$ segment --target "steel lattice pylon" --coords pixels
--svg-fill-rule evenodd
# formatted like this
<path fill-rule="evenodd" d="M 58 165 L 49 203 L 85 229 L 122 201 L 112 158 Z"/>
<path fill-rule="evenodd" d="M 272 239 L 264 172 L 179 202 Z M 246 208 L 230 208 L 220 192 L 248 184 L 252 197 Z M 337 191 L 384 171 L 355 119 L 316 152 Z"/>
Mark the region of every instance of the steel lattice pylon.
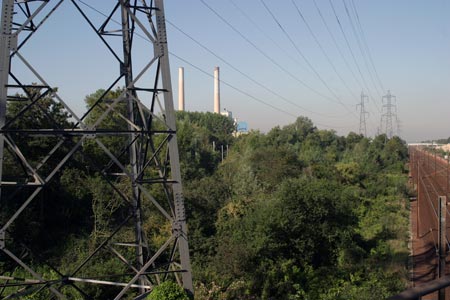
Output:
<path fill-rule="evenodd" d="M 388 89 L 387 95 L 382 97 L 382 104 L 383 102 L 382 109 L 381 122 L 380 126 L 382 131 L 382 133 L 386 134 L 387 138 L 391 138 L 395 135 L 399 134 L 398 130 L 399 124 L 397 115 L 396 96 L 392 95 Z M 392 124 L 395 122 L 396 123 L 396 127 Z"/>
<path fill-rule="evenodd" d="M 365 102 L 369 101 L 368 100 L 368 96 L 364 94 L 363 90 L 361 93 L 361 101 L 358 105 L 357 103 L 357 108 L 360 107 L 360 115 L 359 130 L 359 134 L 365 136 L 366 138 L 367 134 L 367 131 L 366 120 L 368 113 L 365 108 Z"/>
<path fill-rule="evenodd" d="M 114 299 L 143 299 L 153 287 L 170 276 L 192 294 L 193 290 L 177 140 L 169 64 L 163 0 L 112 0 L 108 13 L 103 15 L 101 22 L 92 19 L 86 11 L 90 5 L 80 0 L 2 0 L 0 55 L 0 207 L 8 207 L 0 216 L 0 298 L 7 296 L 21 297 L 32 294 L 47 293 L 56 299 L 72 299 L 74 294 L 87 299 L 94 299 L 85 288 L 92 284 L 112 287 L 116 293 Z M 97 242 L 80 263 L 63 272 L 52 267 L 50 262 L 38 262 L 50 266 L 54 278 L 47 278 L 34 268 L 41 254 L 33 253 L 33 246 L 13 235 L 38 197 L 45 204 L 46 190 L 74 160 L 81 161 L 93 168 L 105 186 L 121 201 L 115 211 L 114 219 Z M 59 93 L 21 52 L 60 7 L 64 1 L 71 5 L 73 13 L 79 13 L 117 63 L 118 75 L 83 115 L 77 115 Z M 109 274 L 90 274 L 89 267 L 106 257 L 115 259 L 128 271 L 113 277 Z M 133 65 L 134 41 L 136 37 L 147 39 L 152 50 L 146 64 Z M 45 104 L 50 99 L 55 102 L 46 108 L 57 107 L 71 117 L 70 122 L 61 122 L 46 111 Z M 148 243 L 148 230 L 156 226 L 160 229 L 157 237 L 165 237 L 160 243 Z M 45 122 L 20 120 L 35 110 L 44 112 Z M 33 76 L 33 82 L 23 83 L 28 77 L 16 72 L 13 65 L 20 62 Z M 47 153 L 38 155 L 28 146 L 39 145 L 39 139 L 50 146 Z M 8 168 L 13 160 L 24 172 L 10 175 Z M 124 143 L 119 151 L 113 149 L 108 142 L 112 137 Z M 118 120 L 127 126 L 118 128 L 106 120 Z M 22 103 L 20 111 L 11 111 L 13 101 Z M 14 277 L 19 269 L 28 274 L 28 278 Z M 134 232 L 128 240 L 120 240 L 130 232 Z M 114 88 L 116 92 L 115 97 L 109 97 Z M 153 82 L 144 81 L 149 75 Z M 95 147 L 96 158 L 91 156 Z M 152 227 L 146 223 L 152 219 Z"/>

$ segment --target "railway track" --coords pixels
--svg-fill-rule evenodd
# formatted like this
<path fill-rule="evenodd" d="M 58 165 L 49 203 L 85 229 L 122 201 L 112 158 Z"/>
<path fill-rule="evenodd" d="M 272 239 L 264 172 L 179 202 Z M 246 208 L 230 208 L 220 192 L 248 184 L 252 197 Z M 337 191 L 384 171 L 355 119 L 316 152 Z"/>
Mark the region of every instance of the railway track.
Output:
<path fill-rule="evenodd" d="M 449 200 L 450 166 L 447 160 L 433 153 L 417 147 L 409 147 L 410 161 L 409 167 L 410 171 L 410 180 L 416 191 L 417 195 L 415 199 L 411 201 L 411 260 L 412 269 L 410 278 L 413 286 L 420 286 L 438 278 L 438 196 L 447 196 L 447 203 Z M 450 247 L 450 231 L 448 219 L 450 218 L 449 205 L 446 209 L 446 253 L 448 254 Z M 435 293 L 422 297 L 423 300 L 439 299 L 436 291 Z M 446 256 L 446 263 L 445 274 L 450 274 L 450 260 L 448 255 Z M 446 299 L 450 300 L 450 288 L 446 289 Z"/>

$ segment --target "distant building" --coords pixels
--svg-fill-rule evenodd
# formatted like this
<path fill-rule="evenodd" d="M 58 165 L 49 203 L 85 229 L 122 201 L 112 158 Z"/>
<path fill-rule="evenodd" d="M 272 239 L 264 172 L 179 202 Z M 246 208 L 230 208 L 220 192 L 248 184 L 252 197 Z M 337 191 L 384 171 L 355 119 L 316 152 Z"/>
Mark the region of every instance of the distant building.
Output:
<path fill-rule="evenodd" d="M 231 119 L 233 119 L 232 114 L 232 112 L 227 110 L 226 109 L 225 107 L 224 110 L 220 112 L 220 114 L 227 117 Z"/>
<path fill-rule="evenodd" d="M 239 136 L 244 134 L 248 134 L 248 126 L 247 122 L 239 121 L 241 122 L 236 122 L 236 130 L 234 134 L 235 136 Z"/>
<path fill-rule="evenodd" d="M 244 122 L 242 121 L 237 123 L 237 132 L 246 133 L 248 132 L 248 126 L 247 122 Z"/>

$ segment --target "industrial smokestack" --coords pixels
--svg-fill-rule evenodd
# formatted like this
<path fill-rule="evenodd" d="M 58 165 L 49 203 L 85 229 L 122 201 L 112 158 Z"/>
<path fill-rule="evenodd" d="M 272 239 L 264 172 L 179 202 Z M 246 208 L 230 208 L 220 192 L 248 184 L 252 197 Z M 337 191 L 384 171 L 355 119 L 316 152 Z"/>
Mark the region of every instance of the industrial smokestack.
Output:
<path fill-rule="evenodd" d="M 219 71 L 219 67 L 215 67 L 214 72 L 214 113 L 220 113 L 220 86 Z"/>
<path fill-rule="evenodd" d="M 184 89 L 184 68 L 180 66 L 179 70 L 178 89 L 178 110 L 180 111 L 184 111 L 185 109 L 185 101 L 184 96 L 185 98 Z"/>

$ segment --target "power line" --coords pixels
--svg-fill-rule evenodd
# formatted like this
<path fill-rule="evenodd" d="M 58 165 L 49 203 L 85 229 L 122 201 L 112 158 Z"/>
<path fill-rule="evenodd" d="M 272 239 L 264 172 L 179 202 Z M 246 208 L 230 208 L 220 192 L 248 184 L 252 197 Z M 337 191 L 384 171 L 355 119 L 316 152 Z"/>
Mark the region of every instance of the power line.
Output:
<path fill-rule="evenodd" d="M 338 16 L 335 8 L 331 0 L 329 0 L 329 3 L 332 9 L 341 32 L 343 36 L 350 53 L 353 59 L 355 65 L 363 81 L 364 85 L 369 92 L 370 90 L 367 85 L 367 83 L 363 74 L 360 68 L 353 51 L 346 34 L 344 30 L 340 20 Z"/>
<path fill-rule="evenodd" d="M 298 116 L 293 114 L 252 95 L 249 93 L 221 79 L 221 83 L 242 94 L 260 103 L 278 111 L 284 114 L 288 115 L 292 117 L 297 118 Z M 189 65 L 198 71 L 212 78 L 214 77 L 213 75 L 185 59 L 172 52 L 168 51 L 170 55 L 185 63 Z M 82 0 L 77 0 L 81 3 L 96 12 L 104 16 L 108 17 L 108 15 L 104 13 L 92 6 L 86 3 Z M 335 129 L 342 128 L 350 128 L 350 126 L 333 126 L 321 123 L 314 122 L 314 124 L 324 127 L 329 128 L 337 128 Z M 135 33 L 138 37 L 143 39 L 148 42 L 152 42 L 148 38 L 142 35 Z M 109 19 L 116 24 L 122 24 L 112 18 Z M 175 24 L 169 23 L 173 26 Z"/>
<path fill-rule="evenodd" d="M 239 92 L 257 101 L 278 111 L 293 117 L 296 118 L 297 116 L 291 113 L 281 109 L 254 96 L 253 96 L 246 92 L 236 87 L 225 81 L 221 80 L 221 84 L 222 83 Z M 169 54 L 184 62 L 192 67 L 205 74 L 209 76 L 214 77 L 213 76 L 204 70 L 179 56 L 169 51 Z M 90 5 L 81 0 L 77 0 L 79 1 L 87 7 L 104 16 L 108 16 L 107 15 Z M 141 35 L 137 35 L 140 37 L 145 40 L 149 42 L 151 42 L 149 39 Z M 119 22 L 111 18 L 110 20 L 117 24 L 121 24 Z M 174 24 L 166 20 L 166 22 L 170 24 L 175 27 Z"/>
<path fill-rule="evenodd" d="M 375 88 L 376 91 L 381 98 L 381 93 L 380 93 L 376 84 L 373 76 L 367 61 L 367 58 L 363 47 L 360 39 L 357 32 L 352 18 L 349 11 L 347 4 L 345 0 L 342 0 L 342 1 L 344 5 L 345 11 L 350 23 L 352 31 L 355 37 L 357 44 L 358 47 L 360 51 L 365 65 L 372 83 Z"/>
<path fill-rule="evenodd" d="M 228 0 L 254 27 L 263 35 L 276 47 L 281 51 L 288 57 L 293 61 L 297 63 L 300 66 L 309 72 L 312 73 L 302 62 L 292 55 L 283 47 L 277 42 L 264 30 L 240 7 L 232 0 Z"/>
<path fill-rule="evenodd" d="M 323 24 L 331 38 L 332 41 L 345 64 L 347 68 L 350 72 L 356 83 L 360 86 L 361 90 L 365 90 L 363 85 L 356 75 L 345 56 L 333 33 L 330 28 L 322 13 L 322 12 L 316 1 L 317 0 L 312 0 L 315 7 L 318 13 Z M 371 123 L 374 129 L 375 128 L 377 127 L 371 122 Z"/>
<path fill-rule="evenodd" d="M 343 78 L 336 68 L 332 61 L 328 55 L 320 42 L 309 24 L 306 19 L 303 15 L 299 7 L 295 2 L 294 0 L 291 0 L 296 9 L 297 12 L 300 17 L 318 46 L 321 51 L 336 74 L 343 84 L 354 98 L 358 98 L 357 97 L 349 87 L 347 83 Z"/>
<path fill-rule="evenodd" d="M 229 1 L 244 17 L 250 23 L 276 47 L 281 51 L 289 58 L 303 68 L 305 68 L 304 64 L 297 59 L 297 58 L 293 56 L 283 47 L 277 42 L 250 17 L 241 7 L 236 4 L 234 0 L 229 0 Z M 335 118 L 338 116 L 332 116 L 326 115 L 320 114 L 329 118 Z M 306 70 L 311 73 L 313 73 L 308 69 L 304 69 Z M 358 81 L 359 85 L 362 85 L 359 83 Z"/>
<path fill-rule="evenodd" d="M 372 58 L 371 52 L 366 39 L 365 36 L 361 23 L 359 16 L 359 14 L 356 6 L 353 0 L 351 0 L 351 2 L 354 12 L 356 16 L 357 23 L 361 34 L 362 39 L 367 51 L 368 55 L 370 61 L 374 71 L 377 79 L 382 91 L 384 91 L 384 87 L 382 82 L 380 78 L 376 67 Z"/>
<path fill-rule="evenodd" d="M 249 97 L 258 102 L 259 102 L 276 110 L 292 117 L 296 118 L 297 116 L 287 111 L 281 109 L 271 104 L 264 101 L 259 98 L 254 96 L 231 84 L 221 79 L 220 82 L 225 85 L 235 90 L 244 95 Z M 168 53 L 183 62 L 187 64 L 206 75 L 210 77 L 214 77 L 213 75 L 197 66 L 185 59 L 179 56 L 172 52 Z"/>
<path fill-rule="evenodd" d="M 349 41 L 338 16 L 335 8 L 331 0 L 329 0 L 329 3 L 332 9 L 341 32 L 345 40 L 347 46 L 350 52 L 354 62 L 361 77 L 365 87 L 367 90 L 373 103 L 379 112 L 381 113 L 381 110 L 372 95 L 365 79 L 365 78 L 357 61 L 355 55 L 349 42 Z"/>
<path fill-rule="evenodd" d="M 260 0 L 264 7 L 271 16 L 272 18 L 282 31 L 291 43 L 293 46 L 308 65 L 318 78 L 328 90 L 337 100 L 338 104 L 339 103 L 353 115 L 356 117 L 356 116 L 353 111 L 350 110 L 339 98 L 321 76 L 302 52 L 296 44 L 292 38 L 284 28 L 272 12 L 268 7 L 264 1 L 265 0 Z"/>
<path fill-rule="evenodd" d="M 258 102 L 272 108 L 276 110 L 292 117 L 296 118 L 299 117 L 291 113 L 269 103 L 233 85 L 221 79 L 220 82 L 225 85 L 238 92 Z M 172 52 L 169 52 L 170 55 L 189 65 L 198 71 L 208 76 L 209 77 L 214 78 L 214 76 L 196 65 L 181 57 Z M 316 124 L 323 127 L 332 128 L 348 128 L 351 126 L 333 126 L 321 123 L 313 122 Z"/>
<path fill-rule="evenodd" d="M 307 112 L 321 116 L 329 118 L 333 118 L 333 116 L 326 115 L 315 111 L 311 110 L 299 105 L 293 101 L 290 100 L 264 85 L 239 69 L 209 48 L 184 31 L 173 23 L 166 19 L 166 22 L 178 31 L 184 35 L 203 49 L 212 55 L 237 72 L 251 81 L 255 84 L 277 97 L 288 103 L 301 109 Z"/>
<path fill-rule="evenodd" d="M 322 13 L 322 12 L 317 4 L 316 0 L 312 0 L 324 25 L 327 31 L 331 37 L 333 42 L 341 57 L 353 76 L 353 77 L 360 87 L 363 88 L 363 86 L 357 77 L 344 55 L 332 32 L 327 23 Z"/>
<path fill-rule="evenodd" d="M 202 4 L 212 12 L 223 22 L 256 50 L 273 64 L 285 73 L 305 87 L 313 92 L 318 95 L 332 102 L 336 102 L 334 99 L 324 94 L 313 88 L 283 67 L 265 52 L 261 49 L 240 31 L 223 17 L 215 10 L 203 0 L 199 0 Z"/>
<path fill-rule="evenodd" d="M 316 0 L 312 0 L 324 25 L 326 29 L 331 37 L 333 42 L 339 53 L 345 64 L 350 71 L 358 85 L 359 85 L 361 89 L 363 89 L 363 85 L 362 84 L 357 77 L 344 55 L 332 32 L 327 23 L 322 13 L 322 12 L 317 4 Z"/>

